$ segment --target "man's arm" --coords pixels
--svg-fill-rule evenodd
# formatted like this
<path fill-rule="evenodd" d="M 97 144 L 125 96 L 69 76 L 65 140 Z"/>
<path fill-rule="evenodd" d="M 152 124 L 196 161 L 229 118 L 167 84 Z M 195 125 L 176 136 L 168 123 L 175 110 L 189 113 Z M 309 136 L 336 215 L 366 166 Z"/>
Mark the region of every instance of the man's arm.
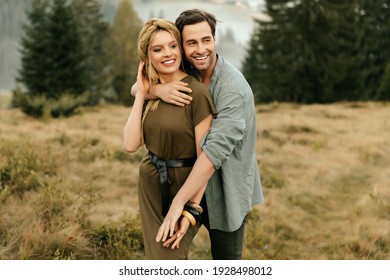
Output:
<path fill-rule="evenodd" d="M 246 124 L 245 115 L 250 108 L 247 108 L 243 97 L 238 91 L 233 91 L 229 92 L 225 92 L 221 98 L 216 102 L 217 116 L 213 121 L 209 132 L 202 146 L 203 152 L 205 153 L 216 169 L 220 168 L 224 162 L 228 160 L 234 150 L 238 148 L 239 149 L 245 134 Z"/>
<path fill-rule="evenodd" d="M 140 147 L 141 143 L 142 128 L 141 126 L 143 106 L 145 100 L 145 96 L 149 89 L 149 83 L 147 79 L 142 76 L 142 70 L 144 66 L 144 62 L 140 62 L 138 69 L 137 80 L 139 84 L 135 97 L 135 101 L 130 114 L 124 128 L 123 133 L 124 144 L 123 145 L 125 150 L 131 153 L 136 151 Z"/>
<path fill-rule="evenodd" d="M 165 102 L 168 103 L 179 106 L 184 106 L 190 104 L 192 98 L 189 94 L 193 91 L 189 88 L 187 83 L 180 81 L 174 81 L 169 83 L 163 84 L 158 84 L 151 87 L 148 93 L 145 98 L 146 100 L 161 99 Z M 137 92 L 138 86 L 137 82 L 131 87 L 131 96 L 135 96 Z"/>

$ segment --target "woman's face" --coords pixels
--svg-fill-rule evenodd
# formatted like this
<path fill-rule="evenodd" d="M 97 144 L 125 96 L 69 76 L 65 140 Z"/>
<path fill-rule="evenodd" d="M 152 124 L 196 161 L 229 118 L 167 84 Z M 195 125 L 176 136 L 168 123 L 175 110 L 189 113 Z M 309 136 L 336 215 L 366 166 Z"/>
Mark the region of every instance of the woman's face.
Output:
<path fill-rule="evenodd" d="M 159 76 L 164 75 L 168 75 L 173 73 L 179 69 L 181 62 L 181 54 L 180 49 L 178 43 L 172 34 L 167 31 L 157 31 L 154 36 L 150 44 L 149 55 L 150 61 L 155 69 Z"/>

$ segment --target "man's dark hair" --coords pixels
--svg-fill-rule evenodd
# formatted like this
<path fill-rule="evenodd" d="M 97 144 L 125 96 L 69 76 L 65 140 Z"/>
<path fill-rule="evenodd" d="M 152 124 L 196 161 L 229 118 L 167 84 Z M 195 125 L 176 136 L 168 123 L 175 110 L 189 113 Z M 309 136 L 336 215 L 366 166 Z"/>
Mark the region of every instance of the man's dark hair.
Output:
<path fill-rule="evenodd" d="M 196 9 L 192 9 L 184 11 L 177 18 L 175 23 L 181 34 L 185 25 L 191 25 L 199 23 L 206 21 L 209 25 L 211 29 L 212 35 L 214 37 L 215 37 L 215 33 L 217 20 L 216 20 L 215 16 L 209 13 L 202 10 Z"/>

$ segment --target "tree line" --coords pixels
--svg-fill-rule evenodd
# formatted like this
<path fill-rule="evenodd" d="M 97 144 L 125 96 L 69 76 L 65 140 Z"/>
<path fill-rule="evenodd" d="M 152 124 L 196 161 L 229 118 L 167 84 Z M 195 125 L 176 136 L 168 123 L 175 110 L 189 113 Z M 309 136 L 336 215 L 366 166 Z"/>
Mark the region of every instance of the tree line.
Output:
<path fill-rule="evenodd" d="M 242 70 L 253 90 L 256 102 L 271 102 L 326 103 L 342 101 L 390 101 L 390 4 L 390 0 L 266 0 L 265 8 L 268 19 L 257 19 L 247 50 Z M 54 117 L 73 114 L 79 106 L 95 106 L 103 101 L 131 106 L 133 100 L 129 93 L 130 87 L 136 79 L 138 60 L 136 47 L 137 39 L 142 23 L 129 0 L 121 0 L 117 8 L 114 22 L 110 24 L 104 21 L 99 0 L 33 0 L 27 15 L 28 22 L 24 24 L 21 45 L 21 66 L 17 79 L 20 85 L 14 90 L 13 105 L 20 108 L 27 114 L 39 117 L 49 115 Z"/>
<path fill-rule="evenodd" d="M 326 103 L 342 101 L 390 101 L 390 0 L 266 0 L 266 13 L 270 19 L 257 19 L 243 66 L 243 72 L 252 87 L 257 102 L 271 102 Z"/>
<path fill-rule="evenodd" d="M 27 21 L 23 26 L 23 33 L 21 41 L 21 67 L 18 72 L 17 81 L 19 86 L 14 90 L 12 103 L 14 107 L 19 107 L 26 113 L 35 117 L 50 116 L 54 117 L 71 115 L 81 106 L 94 106 L 102 102 L 123 104 L 128 106 L 132 104 L 132 99 L 129 93 L 131 84 L 135 81 L 138 67 L 137 42 L 138 35 L 143 23 L 128 0 L 121 0 L 118 6 L 113 24 L 104 21 L 101 11 L 101 4 L 96 0 L 33 0 L 32 5 L 27 14 Z"/>

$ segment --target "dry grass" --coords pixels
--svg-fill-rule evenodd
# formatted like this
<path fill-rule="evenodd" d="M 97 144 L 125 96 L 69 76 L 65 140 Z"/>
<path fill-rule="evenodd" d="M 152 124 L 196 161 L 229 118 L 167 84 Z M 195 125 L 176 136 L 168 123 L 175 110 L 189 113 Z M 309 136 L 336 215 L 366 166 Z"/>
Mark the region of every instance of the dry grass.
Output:
<path fill-rule="evenodd" d="M 258 105 L 258 144 L 257 151 L 265 197 L 265 205 L 257 206 L 248 218 L 244 255 L 245 259 L 390 259 L 390 129 L 390 105 L 375 103 L 347 103 L 343 104 L 302 106 L 290 104 Z M 41 121 L 30 118 L 16 110 L 6 109 L 3 99 L 0 111 L 0 203 L 0 259 L 142 259 L 142 241 L 140 235 L 136 187 L 138 176 L 138 164 L 143 152 L 128 156 L 122 150 L 122 128 L 131 109 L 115 106 L 84 109 L 72 118 Z M 208 235 L 202 228 L 191 246 L 191 259 L 210 259 Z"/>
<path fill-rule="evenodd" d="M 265 190 L 266 204 L 258 208 L 259 231 L 263 236 L 258 237 L 263 250 L 259 250 L 260 258 L 295 259 L 388 259 L 390 255 L 390 109 L 389 104 L 366 103 L 347 103 L 345 104 L 301 106 L 285 104 L 274 104 L 258 107 L 258 127 L 259 137 L 258 152 Z"/>

